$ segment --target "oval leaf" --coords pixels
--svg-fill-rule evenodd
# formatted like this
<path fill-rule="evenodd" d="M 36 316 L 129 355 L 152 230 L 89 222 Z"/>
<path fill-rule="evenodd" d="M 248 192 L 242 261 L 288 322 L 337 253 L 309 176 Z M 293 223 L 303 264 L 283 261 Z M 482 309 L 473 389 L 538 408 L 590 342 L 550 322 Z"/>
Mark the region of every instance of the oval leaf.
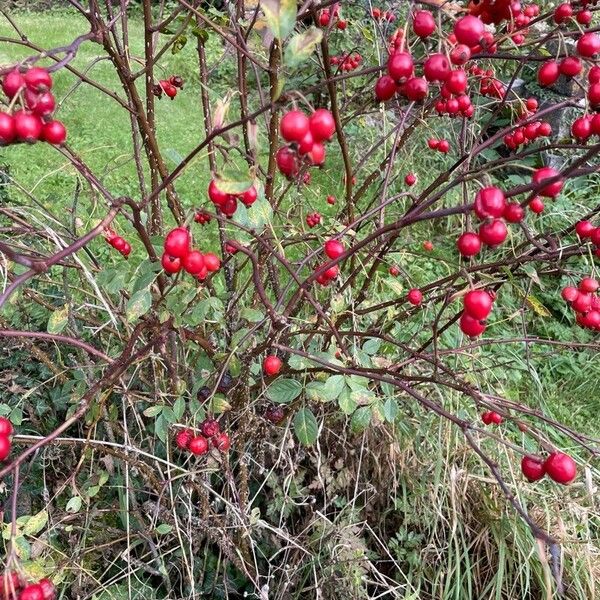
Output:
<path fill-rule="evenodd" d="M 316 418 L 310 409 L 306 408 L 301 408 L 296 414 L 294 418 L 294 429 L 296 436 L 301 444 L 308 446 L 314 444 L 318 436 L 318 426 Z"/>
<path fill-rule="evenodd" d="M 283 404 L 288 404 L 298 397 L 302 391 L 302 384 L 293 379 L 280 378 L 273 382 L 266 391 L 265 395 L 273 402 Z"/>
<path fill-rule="evenodd" d="M 59 310 L 54 311 L 51 315 L 48 321 L 47 326 L 47 333 L 57 334 L 62 332 L 66 326 L 68 322 L 68 306 L 66 305 Z"/>
<path fill-rule="evenodd" d="M 152 302 L 152 296 L 150 290 L 145 289 L 137 292 L 131 297 L 127 303 L 126 314 L 127 319 L 129 322 L 133 322 L 146 313 L 147 313 L 151 306 Z"/>
<path fill-rule="evenodd" d="M 323 33 L 321 29 L 312 26 L 304 32 L 294 35 L 291 39 L 288 44 L 285 51 L 285 62 L 289 67 L 294 67 L 308 59 L 322 39 Z"/>
<path fill-rule="evenodd" d="M 261 0 L 261 6 L 265 15 L 268 25 L 274 36 L 280 40 L 285 39 L 294 28 L 297 11 L 297 4 L 296 0 Z"/>

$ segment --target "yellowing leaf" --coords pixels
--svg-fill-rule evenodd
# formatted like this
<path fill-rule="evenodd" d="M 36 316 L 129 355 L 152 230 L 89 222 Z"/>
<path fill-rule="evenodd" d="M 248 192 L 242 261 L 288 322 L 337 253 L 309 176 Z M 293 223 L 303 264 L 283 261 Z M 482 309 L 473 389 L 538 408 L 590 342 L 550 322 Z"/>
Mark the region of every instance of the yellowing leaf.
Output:
<path fill-rule="evenodd" d="M 531 295 L 527 295 L 526 298 L 527 305 L 538 315 L 542 317 L 548 317 L 552 316 L 548 310 L 535 296 Z"/>
<path fill-rule="evenodd" d="M 290 34 L 294 27 L 296 19 L 297 9 L 297 4 L 296 0 L 261 0 L 261 5 L 270 29 L 275 37 L 282 41 Z"/>

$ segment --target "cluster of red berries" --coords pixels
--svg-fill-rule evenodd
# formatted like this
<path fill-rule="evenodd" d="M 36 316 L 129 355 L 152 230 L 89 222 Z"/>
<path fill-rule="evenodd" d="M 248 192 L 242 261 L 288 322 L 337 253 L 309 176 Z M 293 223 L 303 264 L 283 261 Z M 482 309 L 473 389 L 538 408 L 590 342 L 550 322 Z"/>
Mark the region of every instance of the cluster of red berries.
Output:
<path fill-rule="evenodd" d="M 231 441 L 229 435 L 225 432 L 221 432 L 219 423 L 215 419 L 207 418 L 200 424 L 201 435 L 196 435 L 194 431 L 190 429 L 183 429 L 176 434 L 175 441 L 178 448 L 182 450 L 187 450 L 194 455 L 198 456 L 208 453 L 210 445 L 223 453 L 227 452 L 231 446 Z"/>
<path fill-rule="evenodd" d="M 330 64 L 339 66 L 340 70 L 347 72 L 354 70 L 359 67 L 362 62 L 362 56 L 358 53 L 350 53 L 343 55 L 335 55 L 330 57 Z"/>
<path fill-rule="evenodd" d="M 108 244 L 109 244 L 119 252 L 126 258 L 128 257 L 132 249 L 130 244 L 123 238 L 110 229 L 105 232 L 105 238 Z"/>
<path fill-rule="evenodd" d="M 530 456 L 523 456 L 521 463 L 521 469 L 523 474 L 530 482 L 534 482 L 543 478 L 547 474 L 553 481 L 566 486 L 575 480 L 577 473 L 576 462 L 569 456 L 560 452 L 553 452 L 544 460 Z"/>
<path fill-rule="evenodd" d="M 557 6 L 554 11 L 553 19 L 556 24 L 564 24 L 569 22 L 574 17 L 577 22 L 581 25 L 589 25 L 592 19 L 592 12 L 585 7 L 589 3 L 585 1 L 580 3 L 582 7 L 575 7 L 570 3 L 566 2 Z"/>
<path fill-rule="evenodd" d="M 459 322 L 459 326 L 462 332 L 471 337 L 476 337 L 482 334 L 486 328 L 486 320 L 491 312 L 495 299 L 495 295 L 483 290 L 470 290 L 463 298 L 463 310 Z"/>
<path fill-rule="evenodd" d="M 317 271 L 327 266 L 326 270 L 319 274 L 316 278 L 317 283 L 325 287 L 329 285 L 339 274 L 339 264 L 329 265 L 329 263 L 325 263 L 318 266 Z M 331 239 L 324 243 L 324 250 L 329 259 L 334 260 L 343 255 L 345 251 L 344 245 L 338 240 Z"/>
<path fill-rule="evenodd" d="M 536 121 L 526 125 L 517 127 L 514 131 L 504 136 L 503 140 L 505 145 L 511 150 L 516 150 L 519 146 L 528 144 L 540 137 L 549 137 L 552 133 L 552 127 L 548 122 Z M 526 101 L 526 110 L 521 113 L 520 120 L 524 120 L 528 118 L 537 111 L 538 105 L 536 98 L 528 98 Z"/>
<path fill-rule="evenodd" d="M 277 375 L 280 371 L 283 365 L 282 360 L 278 356 L 274 355 L 267 355 L 263 362 L 263 371 L 267 376 L 271 377 Z"/>
<path fill-rule="evenodd" d="M 194 221 L 202 225 L 210 223 L 211 219 L 211 215 L 203 211 L 197 211 L 194 217 Z"/>
<path fill-rule="evenodd" d="M 184 85 L 184 81 L 182 77 L 174 75 L 167 80 L 160 80 L 158 84 L 154 85 L 152 89 L 153 94 L 160 99 L 162 97 L 163 91 L 172 101 L 176 96 L 179 89 L 183 90 Z"/>
<path fill-rule="evenodd" d="M 440 140 L 434 138 L 430 138 L 427 142 L 428 146 L 431 150 L 436 150 L 442 153 L 448 153 L 450 149 L 450 145 L 448 141 L 444 139 Z"/>
<path fill-rule="evenodd" d="M 585 277 L 580 282 L 578 287 L 568 286 L 562 290 L 561 295 L 564 300 L 569 303 L 570 307 L 577 313 L 576 320 L 579 325 L 585 328 L 600 331 L 600 298 L 596 293 L 600 285 L 596 279 L 591 277 Z"/>
<path fill-rule="evenodd" d="M 388 50 L 389 54 L 401 51 L 405 43 L 405 33 L 402 28 L 398 28 L 389 36 L 388 41 Z"/>
<path fill-rule="evenodd" d="M 308 226 L 308 227 L 312 228 L 320 224 L 321 220 L 321 215 L 317 212 L 312 212 L 314 213 L 309 213 L 306 217 L 306 222 Z"/>
<path fill-rule="evenodd" d="M 13 427 L 10 421 L 5 417 L 0 417 L 0 461 L 3 461 L 7 459 L 10 453 L 11 449 L 11 441 L 10 437 L 13 432 Z"/>
<path fill-rule="evenodd" d="M 377 7 L 372 9 L 371 14 L 372 18 L 377 21 L 382 20 L 389 22 L 395 21 L 396 17 L 393 12 L 383 10 Z"/>
<path fill-rule="evenodd" d="M 33 67 L 22 73 L 16 68 L 5 75 L 2 81 L 2 89 L 9 101 L 9 108 L 7 112 L 0 111 L 0 146 L 18 142 L 34 143 L 38 141 L 44 141 L 54 145 L 59 145 L 65 142 L 67 135 L 66 130 L 62 122 L 52 119 L 56 104 L 55 99 L 50 90 L 53 84 L 51 76 L 44 68 Z M 13 110 L 16 106 L 21 106 L 17 111 Z"/>
<path fill-rule="evenodd" d="M 339 4 L 335 4 L 331 9 L 328 8 L 321 11 L 318 18 L 320 27 L 328 27 L 333 21 L 338 30 L 345 30 L 347 26 L 347 21 L 340 18 L 341 14 L 341 9 Z"/>
<path fill-rule="evenodd" d="M 485 411 L 481 416 L 482 422 L 486 425 L 494 424 L 499 425 L 504 421 L 503 417 L 498 413 L 494 411 Z"/>
<path fill-rule="evenodd" d="M 582 239 L 589 239 L 595 247 L 595 251 L 594 252 L 596 256 L 600 257 L 600 227 L 595 227 L 591 222 L 584 220 L 578 222 L 575 227 L 577 235 Z"/>
<path fill-rule="evenodd" d="M 253 185 L 244 192 L 240 194 L 229 194 L 220 190 L 214 180 L 211 180 L 208 189 L 208 194 L 209 198 L 216 208 L 228 218 L 232 218 L 237 210 L 238 200 L 242 202 L 249 209 L 259 197 L 256 189 Z"/>
<path fill-rule="evenodd" d="M 0 600 L 55 600 L 56 596 L 56 590 L 54 585 L 49 579 L 45 578 L 40 580 L 36 583 L 25 583 L 21 577 L 17 572 L 5 572 L 0 580 Z"/>
<path fill-rule="evenodd" d="M 322 108 L 314 111 L 309 117 L 299 110 L 288 111 L 282 118 L 280 124 L 280 132 L 283 139 L 291 145 L 283 146 L 277 151 L 276 160 L 278 168 L 282 174 L 289 178 L 297 176 L 302 165 L 302 160 L 306 158 L 306 164 L 314 166 L 320 166 L 324 163 L 326 153 L 324 144 L 332 138 L 336 130 L 335 121 L 331 112 Z"/>
<path fill-rule="evenodd" d="M 499 99 L 504 97 L 506 89 L 504 83 L 495 77 L 495 73 L 494 69 L 483 69 L 476 65 L 470 67 L 469 72 L 474 76 L 479 78 L 479 90 L 481 95 Z"/>
<path fill-rule="evenodd" d="M 600 113 L 592 115 L 584 115 L 574 120 L 571 126 L 571 132 L 573 137 L 579 141 L 586 141 L 593 135 L 600 135 Z"/>
<path fill-rule="evenodd" d="M 202 254 L 199 250 L 192 249 L 191 244 L 192 240 L 188 229 L 183 227 L 177 227 L 169 232 L 164 241 L 164 251 L 161 259 L 161 263 L 165 271 L 170 274 L 178 273 L 182 268 L 197 279 L 202 282 L 207 276 L 209 272 L 215 272 L 219 270 L 220 266 L 220 259 L 213 253 Z"/>

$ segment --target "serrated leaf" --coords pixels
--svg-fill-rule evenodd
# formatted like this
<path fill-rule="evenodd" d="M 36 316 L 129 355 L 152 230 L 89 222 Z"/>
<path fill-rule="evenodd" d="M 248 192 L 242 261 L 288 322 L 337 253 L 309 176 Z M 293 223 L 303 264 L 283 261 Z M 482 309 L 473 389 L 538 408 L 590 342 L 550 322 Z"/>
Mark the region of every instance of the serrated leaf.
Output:
<path fill-rule="evenodd" d="M 158 415 L 163 411 L 164 407 L 164 405 L 155 405 L 150 407 L 143 411 L 144 416 L 149 417 L 154 417 Z"/>
<path fill-rule="evenodd" d="M 352 431 L 356 433 L 364 431 L 370 423 L 372 415 L 371 408 L 367 406 L 364 406 L 357 409 L 352 416 L 351 421 L 351 427 Z"/>
<path fill-rule="evenodd" d="M 226 169 L 221 172 L 216 174 L 214 180 L 216 186 L 221 192 L 234 195 L 241 194 L 250 188 L 253 184 L 253 178 L 248 170 Z"/>
<path fill-rule="evenodd" d="M 296 414 L 293 421 L 295 434 L 301 444 L 308 446 L 314 444 L 318 437 L 318 424 L 315 416 L 309 408 L 301 408 Z"/>
<path fill-rule="evenodd" d="M 324 394 L 327 400 L 333 400 L 337 399 L 342 392 L 346 387 L 344 375 L 331 375 L 327 380 L 324 385 Z"/>
<path fill-rule="evenodd" d="M 304 32 L 294 35 L 289 41 L 285 51 L 284 60 L 287 65 L 291 67 L 295 67 L 308 59 L 322 39 L 323 33 L 321 29 L 312 26 Z"/>
<path fill-rule="evenodd" d="M 343 390 L 338 398 L 338 405 L 344 414 L 349 415 L 353 413 L 356 410 L 357 406 L 348 387 Z"/>
<path fill-rule="evenodd" d="M 16 552 L 20 559 L 25 561 L 29 560 L 31 552 L 31 547 L 28 541 L 22 536 L 19 536 L 14 539 L 14 547 Z"/>
<path fill-rule="evenodd" d="M 47 328 L 47 333 L 57 334 L 62 332 L 66 326 L 68 322 L 68 305 L 66 305 L 59 310 L 55 310 L 48 319 Z"/>
<path fill-rule="evenodd" d="M 79 496 L 73 496 L 68 502 L 66 506 L 66 512 L 73 514 L 78 512 L 81 508 L 82 504 L 82 498 Z"/>
<path fill-rule="evenodd" d="M 133 294 L 127 303 L 126 312 L 126 317 L 129 322 L 136 321 L 138 318 L 147 313 L 151 306 L 152 302 L 152 295 L 149 289 L 144 289 Z"/>
<path fill-rule="evenodd" d="M 175 402 L 173 406 L 173 411 L 175 415 L 178 420 L 182 417 L 185 410 L 185 401 L 184 399 L 181 395 Z"/>
<path fill-rule="evenodd" d="M 298 397 L 302 391 L 303 387 L 301 383 L 293 379 L 280 378 L 274 381 L 266 390 L 265 395 L 273 402 L 283 404 L 288 404 Z"/>
<path fill-rule="evenodd" d="M 385 402 L 383 406 L 383 415 L 386 420 L 391 423 L 394 422 L 399 412 L 399 408 L 397 400 L 393 397 L 389 397 Z"/>
<path fill-rule="evenodd" d="M 46 525 L 48 521 L 48 515 L 47 511 L 43 510 L 30 517 L 26 523 L 23 528 L 23 534 L 32 536 L 37 534 L 43 530 Z"/>
<path fill-rule="evenodd" d="M 285 39 L 293 29 L 295 25 L 297 10 L 297 4 L 296 0 L 261 0 L 261 6 L 265 15 L 268 25 L 274 36 L 281 41 Z"/>

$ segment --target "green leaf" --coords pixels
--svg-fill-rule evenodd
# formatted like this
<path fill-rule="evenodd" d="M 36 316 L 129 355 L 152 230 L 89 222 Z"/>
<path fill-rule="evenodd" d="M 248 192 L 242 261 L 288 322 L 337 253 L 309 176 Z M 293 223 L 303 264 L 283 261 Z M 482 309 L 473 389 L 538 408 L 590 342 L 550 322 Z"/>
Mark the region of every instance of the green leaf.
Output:
<path fill-rule="evenodd" d="M 147 289 L 137 291 L 127 302 L 126 313 L 126 317 L 129 322 L 133 322 L 146 313 L 147 313 L 151 306 L 152 302 L 152 297 L 151 292 Z"/>
<path fill-rule="evenodd" d="M 37 534 L 43 530 L 46 525 L 48 521 L 48 515 L 47 511 L 43 510 L 32 516 L 31 516 L 23 528 L 23 534 L 32 536 Z"/>
<path fill-rule="evenodd" d="M 78 512 L 81 508 L 82 504 L 82 498 L 79 496 L 73 496 L 68 502 L 66 506 L 66 512 L 74 514 Z"/>
<path fill-rule="evenodd" d="M 393 397 L 389 397 L 385 402 L 383 406 L 383 415 L 386 420 L 391 423 L 394 422 L 399 412 L 399 408 L 397 400 Z"/>
<path fill-rule="evenodd" d="M 382 340 L 377 338 L 368 338 L 363 345 L 362 350 L 367 354 L 372 356 L 376 354 L 381 346 Z"/>
<path fill-rule="evenodd" d="M 215 186 L 221 191 L 228 194 L 241 194 L 250 188 L 253 184 L 253 179 L 250 173 L 247 169 L 243 170 L 233 169 L 225 169 L 224 171 L 215 175 Z"/>
<path fill-rule="evenodd" d="M 351 421 L 351 427 L 352 431 L 356 433 L 364 431 L 368 426 L 371 420 L 372 413 L 370 407 L 364 406 L 357 409 L 352 416 Z"/>
<path fill-rule="evenodd" d="M 185 402 L 184 398 L 180 396 L 175 402 L 173 407 L 173 411 L 175 415 L 178 420 L 182 417 L 185 410 Z"/>
<path fill-rule="evenodd" d="M 238 204 L 238 208 L 234 216 L 235 222 L 257 232 L 262 231 L 266 224 L 270 223 L 272 219 L 273 211 L 269 202 L 260 194 L 258 199 L 251 207 L 247 208 L 241 203 Z"/>
<path fill-rule="evenodd" d="M 221 395 L 216 395 L 211 398 L 209 405 L 209 412 L 216 414 L 221 414 L 228 411 L 232 408 L 231 404 Z"/>
<path fill-rule="evenodd" d="M 287 65 L 291 67 L 295 67 L 308 59 L 322 39 L 323 33 L 321 29 L 312 26 L 303 32 L 293 36 L 288 43 L 285 51 L 284 60 Z"/>
<path fill-rule="evenodd" d="M 143 413 L 146 417 L 154 417 L 158 415 L 163 411 L 164 407 L 164 405 L 155 405 L 146 409 Z"/>
<path fill-rule="evenodd" d="M 349 415 L 353 413 L 357 407 L 357 404 L 352 397 L 352 394 L 349 388 L 344 388 L 338 398 L 338 405 L 344 414 Z"/>
<path fill-rule="evenodd" d="M 326 380 L 324 387 L 324 394 L 327 400 L 333 400 L 337 399 L 342 392 L 346 387 L 344 375 L 332 375 Z"/>
<path fill-rule="evenodd" d="M 261 0 L 261 6 L 265 15 L 268 25 L 274 36 L 281 41 L 287 37 L 293 29 L 295 24 L 297 11 L 297 4 L 296 0 Z"/>
<path fill-rule="evenodd" d="M 262 321 L 265 316 L 263 312 L 258 310 L 254 309 L 248 307 L 243 309 L 240 313 L 240 317 L 252 323 L 256 323 Z"/>
<path fill-rule="evenodd" d="M 298 397 L 302 391 L 303 387 L 301 383 L 293 379 L 280 378 L 273 382 L 266 391 L 265 395 L 273 402 L 283 404 L 288 404 Z"/>
<path fill-rule="evenodd" d="M 316 418 L 310 409 L 306 408 L 301 408 L 296 414 L 293 421 L 295 434 L 301 444 L 308 446 L 314 444 L 318 436 L 318 426 Z"/>
<path fill-rule="evenodd" d="M 62 332 L 66 326 L 68 322 L 68 312 L 69 308 L 67 304 L 59 310 L 55 310 L 51 315 L 48 321 L 47 326 L 47 333 L 58 334 Z"/>
<path fill-rule="evenodd" d="M 171 49 L 171 53 L 174 55 L 178 54 L 185 46 L 187 42 L 187 36 L 182 34 L 177 37 Z"/>
<path fill-rule="evenodd" d="M 172 526 L 168 524 L 163 523 L 163 524 L 158 525 L 155 530 L 159 535 L 164 535 L 170 533 L 172 530 Z"/>
<path fill-rule="evenodd" d="M 133 285 L 132 292 L 135 293 L 141 290 L 148 288 L 152 282 L 156 279 L 158 273 L 152 272 L 148 272 L 150 273 L 145 273 L 140 275 L 140 276 L 133 280 Z"/>

